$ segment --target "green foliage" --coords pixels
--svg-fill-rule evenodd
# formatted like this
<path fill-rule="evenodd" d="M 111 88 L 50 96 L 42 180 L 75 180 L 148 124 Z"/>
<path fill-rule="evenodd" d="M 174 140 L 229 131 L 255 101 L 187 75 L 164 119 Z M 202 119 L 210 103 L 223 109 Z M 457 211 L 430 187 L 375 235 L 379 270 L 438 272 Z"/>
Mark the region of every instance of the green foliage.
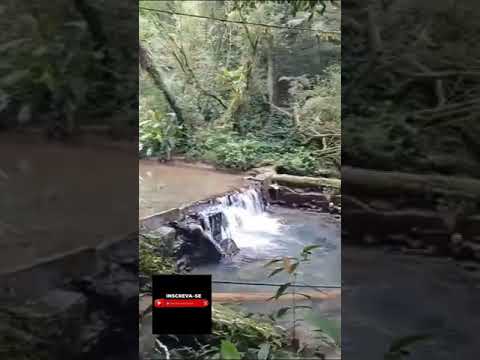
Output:
<path fill-rule="evenodd" d="M 242 356 L 238 351 L 235 345 L 229 341 L 225 340 L 221 340 L 220 350 L 221 358 L 227 360 L 240 360 Z"/>
<path fill-rule="evenodd" d="M 338 2 L 335 0 L 273 0 L 272 2 L 283 4 L 290 4 L 292 14 L 296 16 L 296 13 L 301 11 L 310 12 L 312 17 L 314 13 L 323 14 L 326 8 L 327 4 L 335 4 Z M 257 8 L 258 4 L 262 4 L 265 1 L 253 0 L 234 0 L 234 9 Z"/>
<path fill-rule="evenodd" d="M 11 1 L 2 8 L 2 16 L 8 29 L 0 35 L 0 55 L 2 59 L 0 82 L 0 123 L 9 126 L 26 126 L 32 124 L 48 125 L 51 121 L 58 121 L 69 133 L 78 125 L 97 123 L 107 124 L 111 119 L 104 115 L 110 115 L 118 111 L 132 110 L 132 104 L 136 103 L 137 94 L 136 79 L 129 81 L 125 80 L 137 75 L 123 69 L 131 69 L 128 51 L 122 45 L 122 54 L 106 43 L 99 43 L 92 39 L 92 29 L 74 2 L 58 4 L 32 2 L 25 4 Z M 128 124 L 115 120 L 113 125 L 132 126 L 137 124 Z M 108 22 L 100 24 L 104 29 L 108 28 Z M 98 114 L 102 114 L 102 118 L 98 119 Z"/>
<path fill-rule="evenodd" d="M 139 125 L 139 146 L 140 154 L 148 157 L 157 156 L 163 159 L 169 160 L 176 143 L 176 134 L 180 128 L 175 123 L 173 119 L 168 120 L 157 111 L 153 110 L 149 110 L 142 113 Z"/>
<path fill-rule="evenodd" d="M 166 244 L 158 238 L 152 235 L 141 234 L 139 244 L 139 269 L 140 273 L 149 276 L 157 274 L 167 274 L 175 272 L 175 260 L 171 248 L 172 244 Z"/>
<path fill-rule="evenodd" d="M 230 131 L 222 132 L 211 130 L 207 130 L 198 133 L 193 141 L 194 143 L 190 150 L 189 155 L 195 158 L 200 158 L 217 165 L 221 167 L 230 168 L 241 170 L 246 170 L 258 164 L 261 160 L 265 160 L 264 155 L 269 153 L 271 148 L 268 144 L 258 140 L 253 137 L 242 138 L 235 133 Z"/>
<path fill-rule="evenodd" d="M 321 167 L 322 162 L 317 154 L 318 150 L 309 147 L 298 145 L 296 141 L 291 139 L 287 140 L 279 139 L 272 141 L 264 133 L 259 136 L 250 135 L 242 137 L 232 131 L 212 130 L 206 130 L 197 133 L 195 137 L 191 140 L 191 145 L 187 154 L 194 159 L 201 159 L 216 165 L 222 168 L 228 168 L 240 170 L 247 170 L 255 167 L 269 165 L 276 165 L 280 172 L 298 175 L 315 175 Z"/>
<path fill-rule="evenodd" d="M 314 331 L 320 335 L 316 338 L 323 343 L 332 346 L 340 346 L 340 329 L 339 324 L 328 319 L 319 316 L 314 312 L 310 306 L 297 305 L 295 298 L 296 295 L 304 296 L 306 299 L 310 298 L 307 294 L 303 294 L 296 291 L 296 286 L 299 267 L 304 263 L 308 262 L 314 250 L 319 248 L 319 245 L 309 245 L 304 247 L 297 257 L 286 257 L 274 259 L 265 264 L 265 268 L 274 265 L 278 267 L 271 272 L 269 278 L 283 272 L 289 274 L 289 281 L 279 286 L 274 296 L 268 300 L 277 300 L 281 297 L 285 296 L 292 295 L 294 299 L 291 306 L 281 308 L 276 312 L 275 317 L 280 318 L 289 312 L 292 314 L 292 319 L 293 339 L 292 344 L 295 348 L 295 331 L 299 322 L 305 320 L 316 328 Z M 304 319 L 298 319 L 297 314 L 299 309 L 308 309 Z"/>
<path fill-rule="evenodd" d="M 22 124 L 31 120 L 32 112 L 37 111 L 42 107 L 47 111 L 52 109 L 45 109 L 45 96 L 47 96 L 56 110 L 65 115 L 72 126 L 74 114 L 78 107 L 85 101 L 88 88 L 85 79 L 89 77 L 87 73 L 98 63 L 98 58 L 102 54 L 91 51 L 85 51 L 81 48 L 87 36 L 86 24 L 80 21 L 74 22 L 56 23 L 53 19 L 45 17 L 35 17 L 31 15 L 23 15 L 19 20 L 28 31 L 28 35 L 2 44 L 1 55 L 6 60 L 5 69 L 8 75 L 1 77 L 0 82 L 5 95 L 12 98 L 22 99 L 17 119 Z M 60 29 L 65 30 L 64 38 L 58 38 L 51 40 Z M 69 38 L 69 43 L 65 40 Z"/>
<path fill-rule="evenodd" d="M 327 69 L 319 69 L 317 73 L 291 79 L 290 107 L 286 113 L 271 110 L 268 98 L 267 59 L 271 39 L 276 49 L 289 48 L 297 41 L 318 41 L 314 33 L 297 34 L 294 41 L 289 31 L 209 21 L 183 16 L 169 16 L 143 10 L 140 14 L 140 39 L 150 51 L 156 66 L 164 73 L 165 82 L 185 116 L 185 126 L 180 132 L 174 127 L 166 127 L 170 119 L 166 114 L 172 111 L 147 79 L 141 79 L 140 86 L 142 156 L 156 155 L 168 159 L 169 154 L 181 154 L 193 159 L 212 163 L 219 167 L 243 171 L 257 166 L 276 165 L 280 172 L 298 175 L 318 176 L 323 168 L 331 168 L 340 162 L 340 139 L 334 135 L 340 131 L 340 70 L 338 66 Z M 201 15 L 287 26 L 290 20 L 305 19 L 305 13 L 323 8 L 325 1 L 221 2 L 190 2 L 149 3 L 149 7 Z M 324 139 L 311 139 L 318 134 L 330 134 Z"/>
<path fill-rule="evenodd" d="M 219 305 L 214 305 L 213 310 L 213 334 L 222 339 L 230 339 L 241 352 L 245 352 L 250 348 L 257 348 L 258 344 L 269 343 L 273 349 L 278 349 L 285 345 L 286 341 L 286 334 L 279 328 L 268 318 L 250 314 L 250 316 L 240 311 L 230 307 Z"/>

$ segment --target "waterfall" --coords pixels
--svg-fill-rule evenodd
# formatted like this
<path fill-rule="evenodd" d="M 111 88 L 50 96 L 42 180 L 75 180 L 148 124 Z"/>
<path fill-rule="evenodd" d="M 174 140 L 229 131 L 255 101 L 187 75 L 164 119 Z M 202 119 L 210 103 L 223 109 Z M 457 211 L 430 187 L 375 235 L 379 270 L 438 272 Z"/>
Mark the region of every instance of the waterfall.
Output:
<path fill-rule="evenodd" d="M 241 192 L 233 193 L 216 199 L 217 204 L 210 208 L 202 214 L 206 229 L 214 239 L 218 240 L 227 239 L 231 239 L 235 242 L 239 249 L 250 248 L 257 249 L 269 246 L 274 246 L 273 241 L 273 236 L 280 234 L 282 224 L 276 219 L 270 216 L 266 209 L 266 205 L 259 189 L 253 187 Z M 221 213 L 220 220 L 215 220 L 215 214 Z"/>

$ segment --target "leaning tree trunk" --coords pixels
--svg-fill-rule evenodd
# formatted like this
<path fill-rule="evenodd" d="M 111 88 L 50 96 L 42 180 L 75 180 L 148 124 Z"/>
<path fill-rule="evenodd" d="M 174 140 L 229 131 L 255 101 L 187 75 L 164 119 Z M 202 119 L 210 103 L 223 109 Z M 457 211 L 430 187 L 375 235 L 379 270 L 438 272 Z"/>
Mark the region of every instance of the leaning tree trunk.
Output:
<path fill-rule="evenodd" d="M 179 125 L 183 125 L 185 122 L 185 118 L 181 109 L 178 105 L 176 100 L 173 94 L 169 90 L 163 79 L 161 72 L 154 65 L 150 55 L 144 47 L 140 45 L 139 50 L 139 57 L 140 65 L 150 76 L 158 88 L 164 95 L 170 107 L 175 114 Z"/>

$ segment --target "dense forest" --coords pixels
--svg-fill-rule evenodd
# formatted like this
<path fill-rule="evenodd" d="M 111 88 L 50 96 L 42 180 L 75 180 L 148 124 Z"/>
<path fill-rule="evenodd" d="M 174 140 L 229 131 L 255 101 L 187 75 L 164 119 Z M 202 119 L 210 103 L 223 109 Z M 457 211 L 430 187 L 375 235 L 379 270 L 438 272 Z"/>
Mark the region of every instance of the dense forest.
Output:
<path fill-rule="evenodd" d="M 279 173 L 332 176 L 338 174 L 340 163 L 340 108 L 341 92 L 340 57 L 340 8 L 337 2 L 309 1 L 273 1 L 269 2 L 247 1 L 140 1 L 140 151 L 143 156 L 168 160 L 175 156 L 211 163 L 220 168 L 243 170 L 263 166 L 276 166 Z"/>
<path fill-rule="evenodd" d="M 56 126 L 65 136 L 79 134 L 81 128 L 95 125 L 135 133 L 137 128 L 138 80 L 137 23 L 131 19 L 136 12 L 136 5 L 125 1 L 95 3 L 87 0 L 41 2 L 37 1 L 19 2 L 8 0 L 1 3 L 2 28 L 0 52 L 2 59 L 0 82 L 0 129 L 12 129 L 21 130 L 28 127 L 34 127 L 51 129 Z"/>

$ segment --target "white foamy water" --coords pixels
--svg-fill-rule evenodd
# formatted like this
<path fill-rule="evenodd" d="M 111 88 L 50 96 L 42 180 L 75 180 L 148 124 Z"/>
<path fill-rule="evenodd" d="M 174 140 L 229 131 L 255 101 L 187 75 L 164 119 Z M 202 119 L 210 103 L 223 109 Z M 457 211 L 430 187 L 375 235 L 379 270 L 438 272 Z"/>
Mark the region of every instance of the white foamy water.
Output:
<path fill-rule="evenodd" d="M 222 212 L 224 219 L 222 226 L 222 238 L 232 238 L 240 249 L 250 248 L 258 250 L 264 248 L 271 248 L 277 246 L 273 238 L 281 234 L 282 224 L 275 218 L 265 211 L 265 205 L 259 189 L 251 188 L 246 191 L 225 196 L 216 200 L 219 202 L 218 209 Z"/>

